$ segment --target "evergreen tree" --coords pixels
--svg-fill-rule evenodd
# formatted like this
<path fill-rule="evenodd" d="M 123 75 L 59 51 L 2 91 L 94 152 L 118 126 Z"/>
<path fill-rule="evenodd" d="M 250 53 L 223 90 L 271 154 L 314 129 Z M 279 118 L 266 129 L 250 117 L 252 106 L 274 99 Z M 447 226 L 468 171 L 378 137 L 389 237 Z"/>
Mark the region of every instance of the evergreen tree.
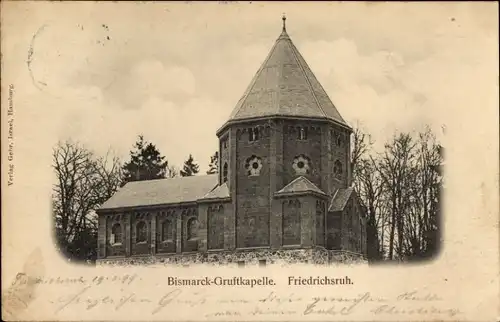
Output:
<path fill-rule="evenodd" d="M 211 156 L 210 164 L 209 165 L 209 169 L 207 172 L 207 174 L 213 174 L 218 173 L 218 168 L 219 158 L 218 151 L 216 151 L 213 156 Z"/>
<path fill-rule="evenodd" d="M 156 146 L 149 142 L 145 141 L 143 136 L 139 134 L 139 138 L 135 145 L 135 150 L 130 151 L 131 158 L 129 162 L 125 163 L 123 167 L 124 178 L 123 179 L 124 183 L 132 181 L 137 181 L 158 179 L 165 178 L 168 170 L 168 162 L 160 153 Z"/>
<path fill-rule="evenodd" d="M 181 177 L 192 176 L 199 172 L 199 166 L 195 163 L 193 158 L 191 154 L 190 154 L 188 159 L 185 162 L 183 168 L 180 172 Z"/>

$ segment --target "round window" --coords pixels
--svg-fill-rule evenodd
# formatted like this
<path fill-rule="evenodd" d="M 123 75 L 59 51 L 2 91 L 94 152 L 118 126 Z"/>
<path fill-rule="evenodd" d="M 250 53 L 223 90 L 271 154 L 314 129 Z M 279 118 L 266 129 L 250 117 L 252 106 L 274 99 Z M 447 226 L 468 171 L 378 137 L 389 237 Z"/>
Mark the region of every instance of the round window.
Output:
<path fill-rule="evenodd" d="M 260 172 L 262 168 L 262 159 L 254 155 L 252 156 L 246 160 L 245 167 L 247 169 L 249 177 L 250 176 L 256 176 L 260 175 Z"/>
<path fill-rule="evenodd" d="M 296 174 L 301 175 L 303 175 L 309 173 L 310 167 L 310 163 L 309 158 L 303 155 L 299 155 L 294 159 L 293 164 L 292 166 Z"/>

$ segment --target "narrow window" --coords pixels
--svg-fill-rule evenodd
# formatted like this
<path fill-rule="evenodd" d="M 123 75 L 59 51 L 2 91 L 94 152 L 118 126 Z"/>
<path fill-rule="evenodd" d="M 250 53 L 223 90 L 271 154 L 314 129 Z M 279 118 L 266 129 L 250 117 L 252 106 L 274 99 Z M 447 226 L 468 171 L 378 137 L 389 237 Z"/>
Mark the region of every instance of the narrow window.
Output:
<path fill-rule="evenodd" d="M 257 141 L 259 138 L 259 128 L 257 127 L 253 128 L 249 128 L 248 130 L 249 134 L 249 140 L 250 142 Z"/>
<path fill-rule="evenodd" d="M 307 128 L 303 127 L 299 127 L 298 132 L 298 139 L 301 140 L 306 140 L 307 138 Z"/>
<path fill-rule="evenodd" d="M 342 164 L 338 159 L 334 164 L 334 174 L 337 178 L 341 178 L 342 174 Z"/>
<path fill-rule="evenodd" d="M 228 148 L 227 147 L 227 139 L 224 139 L 223 144 L 224 149 Z"/>
<path fill-rule="evenodd" d="M 292 200 L 283 203 L 282 233 L 282 243 L 284 246 L 289 245 L 300 245 L 301 233 L 301 215 L 300 217 L 301 210 L 301 206 L 299 200 Z"/>
<path fill-rule="evenodd" d="M 112 226 L 112 230 L 110 238 L 110 244 L 120 244 L 122 241 L 122 236 L 121 225 L 117 223 Z"/>
<path fill-rule="evenodd" d="M 146 223 L 143 221 L 141 221 L 137 224 L 136 229 L 136 241 L 137 243 L 142 242 L 146 242 L 147 238 L 147 230 Z"/>
<path fill-rule="evenodd" d="M 197 237 L 197 226 L 198 222 L 197 222 L 196 218 L 190 218 L 187 223 L 187 239 L 189 240 L 193 239 Z"/>
<path fill-rule="evenodd" d="M 223 167 L 223 182 L 227 182 L 228 178 L 228 165 L 226 162 Z"/>
<path fill-rule="evenodd" d="M 341 146 L 342 144 L 342 135 L 338 133 L 336 135 L 336 142 L 337 146 Z"/>
<path fill-rule="evenodd" d="M 249 140 L 250 142 L 255 141 L 254 130 L 255 129 L 252 128 L 248 129 L 249 135 Z"/>
<path fill-rule="evenodd" d="M 169 241 L 173 240 L 173 225 L 171 220 L 165 220 L 162 224 L 162 240 L 165 241 Z"/>

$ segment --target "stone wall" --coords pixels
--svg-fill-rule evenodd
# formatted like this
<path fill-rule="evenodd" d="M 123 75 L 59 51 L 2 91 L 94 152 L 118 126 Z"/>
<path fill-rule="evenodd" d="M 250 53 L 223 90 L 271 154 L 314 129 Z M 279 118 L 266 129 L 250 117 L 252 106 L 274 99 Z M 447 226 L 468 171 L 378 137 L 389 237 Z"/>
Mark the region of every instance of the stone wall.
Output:
<path fill-rule="evenodd" d="M 152 265 L 181 265 L 185 266 L 197 264 L 228 265 L 229 266 L 256 265 L 265 263 L 266 265 L 270 264 L 287 265 L 301 263 L 306 263 L 320 265 L 324 265 L 340 263 L 350 264 L 357 263 L 365 263 L 366 259 L 360 254 L 348 252 L 341 252 L 329 251 L 321 247 L 305 249 L 295 249 L 277 250 L 263 249 L 239 251 L 222 251 L 191 254 L 183 254 L 163 256 L 141 256 L 125 258 L 103 259 L 97 261 L 97 265 L 127 266 L 134 265 L 139 265 L 143 266 Z"/>

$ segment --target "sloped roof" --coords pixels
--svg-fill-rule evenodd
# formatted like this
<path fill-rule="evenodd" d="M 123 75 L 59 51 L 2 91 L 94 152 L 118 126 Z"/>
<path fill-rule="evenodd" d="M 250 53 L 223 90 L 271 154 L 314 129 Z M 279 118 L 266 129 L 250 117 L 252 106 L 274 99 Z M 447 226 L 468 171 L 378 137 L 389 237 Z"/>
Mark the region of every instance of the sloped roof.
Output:
<path fill-rule="evenodd" d="M 336 211 L 342 211 L 345 207 L 348 201 L 354 190 L 351 186 L 350 188 L 346 188 L 338 189 L 334 195 L 333 196 L 329 207 L 329 211 L 333 212 Z"/>
<path fill-rule="evenodd" d="M 228 122 L 264 116 L 286 116 L 328 119 L 348 126 L 307 64 L 287 33 L 284 24 L 283 29 L 270 52 L 243 95 L 230 115 Z"/>
<path fill-rule="evenodd" d="M 158 205 L 172 203 L 193 202 L 204 196 L 213 189 L 218 183 L 218 175 L 198 175 L 200 176 L 179 177 L 175 178 L 152 180 L 129 182 L 121 188 L 108 200 L 98 210 L 130 207 Z"/>
<path fill-rule="evenodd" d="M 229 198 L 230 196 L 229 189 L 227 183 L 228 182 L 226 182 L 221 185 L 216 187 L 201 198 L 203 200 L 214 199 Z"/>
<path fill-rule="evenodd" d="M 314 192 L 320 194 L 325 194 L 325 193 L 309 180 L 303 176 L 299 176 L 283 188 L 277 192 L 275 193 L 279 195 L 282 194 L 290 194 L 304 192 Z"/>

